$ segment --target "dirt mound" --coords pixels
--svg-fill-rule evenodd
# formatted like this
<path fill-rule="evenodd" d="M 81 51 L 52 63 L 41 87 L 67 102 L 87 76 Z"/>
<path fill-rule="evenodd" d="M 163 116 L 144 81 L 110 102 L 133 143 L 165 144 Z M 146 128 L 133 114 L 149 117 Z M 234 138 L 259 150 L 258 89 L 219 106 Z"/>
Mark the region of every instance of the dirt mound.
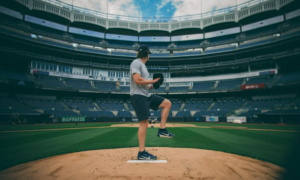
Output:
<path fill-rule="evenodd" d="M 192 124 L 181 124 L 171 123 L 167 123 L 167 128 L 170 127 L 196 127 L 196 125 Z M 139 124 L 137 123 L 133 123 L 131 124 L 114 124 L 110 126 L 112 127 L 139 127 Z M 160 127 L 160 123 L 155 123 L 157 124 L 149 124 L 148 127 L 152 127 L 150 126 L 156 127 Z"/>
<path fill-rule="evenodd" d="M 123 148 L 119 149 L 97 150 L 66 154 L 43 159 L 16 166 L 0 172 L 0 179 L 30 179 L 34 180 L 47 179 L 76 179 L 80 180 L 85 179 L 162 179 L 212 179 L 216 180 L 223 179 L 237 180 L 244 179 L 254 179 L 259 180 L 279 179 L 284 169 L 273 164 L 241 156 L 215 151 L 195 149 L 175 148 L 148 148 L 149 152 L 157 155 L 159 160 L 168 160 L 167 164 L 143 164 L 127 163 L 127 160 L 135 160 L 139 148 Z"/>

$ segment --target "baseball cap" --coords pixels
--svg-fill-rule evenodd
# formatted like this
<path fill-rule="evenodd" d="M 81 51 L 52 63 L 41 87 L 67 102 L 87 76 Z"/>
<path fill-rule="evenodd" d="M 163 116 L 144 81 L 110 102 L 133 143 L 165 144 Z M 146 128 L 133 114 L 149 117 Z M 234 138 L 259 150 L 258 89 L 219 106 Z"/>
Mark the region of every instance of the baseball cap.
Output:
<path fill-rule="evenodd" d="M 142 45 L 138 48 L 138 51 L 143 51 L 149 53 L 147 54 L 152 54 L 150 51 L 148 46 L 144 44 Z"/>

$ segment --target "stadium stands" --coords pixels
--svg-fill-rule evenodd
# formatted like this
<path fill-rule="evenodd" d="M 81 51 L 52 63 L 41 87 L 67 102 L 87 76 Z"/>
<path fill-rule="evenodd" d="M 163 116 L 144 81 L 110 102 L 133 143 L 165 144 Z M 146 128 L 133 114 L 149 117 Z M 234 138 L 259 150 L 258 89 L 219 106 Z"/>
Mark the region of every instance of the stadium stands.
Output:
<path fill-rule="evenodd" d="M 127 52 L 123 52 L 113 51 L 111 53 L 112 55 L 125 56 L 136 57 L 136 53 Z"/>
<path fill-rule="evenodd" d="M 66 99 L 65 98 L 64 103 L 69 106 L 73 109 L 83 110 L 87 110 L 92 109 L 90 110 L 96 109 L 97 109 L 97 108 L 91 100 L 79 100 L 73 99 L 75 100 L 70 99 Z"/>
<path fill-rule="evenodd" d="M 189 86 L 185 86 L 181 87 L 169 87 L 169 91 L 170 93 L 175 92 L 187 92 L 189 88 Z"/>
<path fill-rule="evenodd" d="M 215 81 L 207 81 L 205 82 L 197 82 L 193 83 L 193 87 L 192 91 L 201 92 L 206 91 L 210 91 L 213 87 L 215 83 Z"/>
<path fill-rule="evenodd" d="M 121 117 L 132 117 L 134 116 L 130 113 L 132 112 L 126 111 L 118 111 L 118 116 Z"/>
<path fill-rule="evenodd" d="M 66 83 L 72 87 L 73 89 L 80 90 L 87 90 L 94 91 L 95 89 L 91 86 L 90 82 L 86 80 L 72 79 L 65 79 Z"/>
<path fill-rule="evenodd" d="M 1 95 L 0 98 L 0 114 L 11 114 L 15 112 L 19 114 L 26 114 L 37 115 L 41 113 L 38 113 L 38 112 L 31 109 L 25 105 L 26 104 L 21 103 L 15 99 L 14 98 L 10 98 L 4 95 Z"/>
<path fill-rule="evenodd" d="M 219 109 L 211 109 L 213 110 L 203 111 L 198 112 L 200 111 L 198 111 L 195 113 L 193 117 L 197 117 L 208 116 L 214 116 L 225 117 L 227 113 L 228 114 L 231 111 L 227 109 L 219 110 L 221 109 L 217 110 Z"/>
<path fill-rule="evenodd" d="M 189 99 L 191 100 L 186 100 L 186 102 L 184 108 L 185 109 L 189 111 L 206 111 L 211 104 L 212 104 L 212 100 L 210 99 Z"/>
<path fill-rule="evenodd" d="M 59 81 L 57 77 L 41 76 L 39 77 L 35 77 L 34 81 L 35 80 L 37 82 L 42 84 L 46 87 L 64 88 L 66 88 L 66 87 L 60 80 Z"/>
<path fill-rule="evenodd" d="M 123 102 L 124 101 L 116 100 L 97 100 L 97 104 L 103 109 L 108 110 L 121 110 L 125 109 Z"/>
<path fill-rule="evenodd" d="M 159 117 L 161 117 L 161 108 L 156 111 L 150 111 L 150 116 Z M 172 110 L 170 110 L 169 113 L 168 117 L 172 117 Z"/>
<path fill-rule="evenodd" d="M 0 72 L 0 78 L 9 79 L 17 80 L 22 81 L 31 81 L 26 75 L 24 72 L 22 72 L 14 70 L 7 70 L 1 69 Z"/>
<path fill-rule="evenodd" d="M 300 72 L 287 72 L 283 74 L 282 74 L 280 78 L 274 83 L 277 85 L 279 85 L 291 83 L 300 83 Z"/>
<path fill-rule="evenodd" d="M 104 82 L 98 81 L 94 81 L 94 84 L 97 89 L 101 91 L 116 91 L 116 87 L 115 83 L 111 82 Z"/>
<path fill-rule="evenodd" d="M 281 98 L 277 99 L 255 99 L 250 101 L 242 107 L 243 109 L 256 110 L 269 110 L 273 108 L 278 108 L 283 106 L 288 103 L 292 101 L 292 99 L 290 98 Z"/>
<path fill-rule="evenodd" d="M 130 87 L 128 86 L 120 86 L 121 93 L 122 92 L 130 92 Z"/>
<path fill-rule="evenodd" d="M 99 38 L 92 37 L 81 35 L 73 34 L 71 35 L 73 39 L 73 40 L 81 42 L 91 43 L 100 44 L 98 43 L 102 40 Z"/>
<path fill-rule="evenodd" d="M 245 79 L 234 79 L 232 80 L 224 80 L 220 81 L 218 85 L 218 86 L 214 89 L 218 91 L 231 90 L 236 90 L 240 89 L 242 84 L 244 80 Z"/>
<path fill-rule="evenodd" d="M 77 46 L 77 49 L 80 51 L 90 52 L 94 53 L 103 54 L 108 54 L 108 51 L 106 50 L 101 49 L 97 48 L 96 50 L 96 48 L 88 47 L 81 46 Z"/>
<path fill-rule="evenodd" d="M 239 46 L 239 49 L 245 48 L 252 47 L 264 44 L 273 42 L 275 39 L 271 38 L 273 39 L 267 39 L 259 41 L 247 43 L 244 43 Z"/>
<path fill-rule="evenodd" d="M 118 47 L 132 47 L 134 44 L 134 42 L 125 41 L 113 40 L 106 40 L 109 45 L 109 46 Z"/>
<path fill-rule="evenodd" d="M 152 52 L 151 57 L 170 57 L 170 54 L 168 53 L 153 53 Z"/>
<path fill-rule="evenodd" d="M 261 111 L 259 110 L 247 110 L 249 111 L 239 114 L 239 116 L 254 117 L 254 115 L 262 114 L 261 113 Z"/>
<path fill-rule="evenodd" d="M 198 40 L 193 40 L 195 41 L 187 41 L 175 42 L 175 45 L 178 47 L 188 47 L 195 46 L 199 46 L 202 41 Z"/>
<path fill-rule="evenodd" d="M 178 111 L 176 115 L 176 117 L 190 117 L 191 115 L 190 111 Z"/>
<path fill-rule="evenodd" d="M 245 84 L 257 84 L 262 83 L 269 84 L 275 79 L 272 77 L 266 76 L 263 76 L 259 77 L 253 77 L 248 80 Z"/>
<path fill-rule="evenodd" d="M 47 114 L 54 115 L 52 116 L 56 118 L 61 117 L 78 117 L 82 115 L 76 113 L 71 110 L 64 110 L 56 109 L 54 110 L 44 110 L 44 114 Z"/>
<path fill-rule="evenodd" d="M 232 47 L 220 48 L 218 49 L 206 50 L 205 53 L 206 54 L 218 53 L 223 52 L 235 50 L 237 48 L 234 46 Z"/>
<path fill-rule="evenodd" d="M 189 52 L 174 52 L 173 54 L 174 58 L 176 56 L 188 56 L 201 55 L 201 51 L 194 51 L 196 52 L 191 51 Z"/>
<path fill-rule="evenodd" d="M 182 103 L 181 100 L 171 99 L 170 100 L 172 104 L 171 109 L 171 111 L 177 111 L 180 107 Z"/>
<path fill-rule="evenodd" d="M 61 48 L 64 48 L 74 50 L 74 48 L 71 44 L 63 43 L 48 39 L 40 38 L 39 37 L 38 41 L 43 43 L 46 44 L 54 46 Z"/>
<path fill-rule="evenodd" d="M 23 103 L 27 105 L 33 109 L 43 109 L 41 110 L 49 109 L 53 109 L 51 108 L 58 109 L 65 109 L 66 107 L 60 102 L 55 99 L 50 99 L 27 97 L 19 97 L 18 100 Z"/>
<path fill-rule="evenodd" d="M 211 109 L 227 109 L 232 110 L 236 109 L 245 103 L 247 101 L 244 99 L 222 99 L 224 100 L 219 100 L 213 105 Z"/>
<path fill-rule="evenodd" d="M 158 93 L 164 93 L 166 91 L 166 87 L 161 87 L 158 89 L 150 89 L 149 92 L 151 93 L 155 93 L 153 94 Z"/>
<path fill-rule="evenodd" d="M 83 116 L 92 117 L 115 117 L 115 115 L 110 111 L 93 111 L 85 110 L 81 110 L 80 112 Z"/>

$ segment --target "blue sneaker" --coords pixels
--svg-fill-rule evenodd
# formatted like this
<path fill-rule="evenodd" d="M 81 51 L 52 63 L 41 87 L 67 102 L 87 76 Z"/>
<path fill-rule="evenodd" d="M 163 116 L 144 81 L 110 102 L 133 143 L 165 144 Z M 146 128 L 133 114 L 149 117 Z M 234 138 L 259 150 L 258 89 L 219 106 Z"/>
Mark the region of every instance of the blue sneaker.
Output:
<path fill-rule="evenodd" d="M 137 157 L 139 161 L 140 160 L 156 160 L 157 158 L 157 156 L 155 156 L 149 153 L 145 150 L 143 152 L 139 152 Z"/>
<path fill-rule="evenodd" d="M 164 130 L 159 129 L 157 135 L 158 137 L 171 138 L 175 137 L 175 134 L 173 134 L 167 131 L 167 129 L 162 129 Z"/>

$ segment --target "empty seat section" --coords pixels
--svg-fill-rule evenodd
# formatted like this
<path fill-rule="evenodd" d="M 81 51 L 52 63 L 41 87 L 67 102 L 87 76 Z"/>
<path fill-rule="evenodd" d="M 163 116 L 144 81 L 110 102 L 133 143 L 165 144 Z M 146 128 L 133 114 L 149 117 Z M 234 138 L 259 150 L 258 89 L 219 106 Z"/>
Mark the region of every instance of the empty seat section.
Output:
<path fill-rule="evenodd" d="M 204 91 L 210 91 L 213 87 L 215 83 L 215 81 L 208 81 L 206 82 L 197 82 L 193 83 L 193 91 L 201 91 L 199 92 Z"/>
<path fill-rule="evenodd" d="M 217 87 L 216 86 L 216 90 L 222 90 L 220 91 L 227 90 L 236 90 L 240 89 L 243 82 L 243 79 L 235 79 L 233 80 L 224 80 L 220 81 Z"/>
<path fill-rule="evenodd" d="M 56 77 L 42 76 L 38 77 L 35 77 L 35 81 L 42 84 L 47 87 L 65 88 L 67 87 Z"/>
<path fill-rule="evenodd" d="M 114 91 L 116 90 L 116 86 L 114 82 L 108 82 L 94 81 L 94 84 L 97 89 L 101 91 Z"/>
<path fill-rule="evenodd" d="M 73 79 L 67 79 L 65 80 L 68 85 L 70 85 L 73 89 L 80 90 L 94 90 L 89 81 L 85 80 Z"/>

